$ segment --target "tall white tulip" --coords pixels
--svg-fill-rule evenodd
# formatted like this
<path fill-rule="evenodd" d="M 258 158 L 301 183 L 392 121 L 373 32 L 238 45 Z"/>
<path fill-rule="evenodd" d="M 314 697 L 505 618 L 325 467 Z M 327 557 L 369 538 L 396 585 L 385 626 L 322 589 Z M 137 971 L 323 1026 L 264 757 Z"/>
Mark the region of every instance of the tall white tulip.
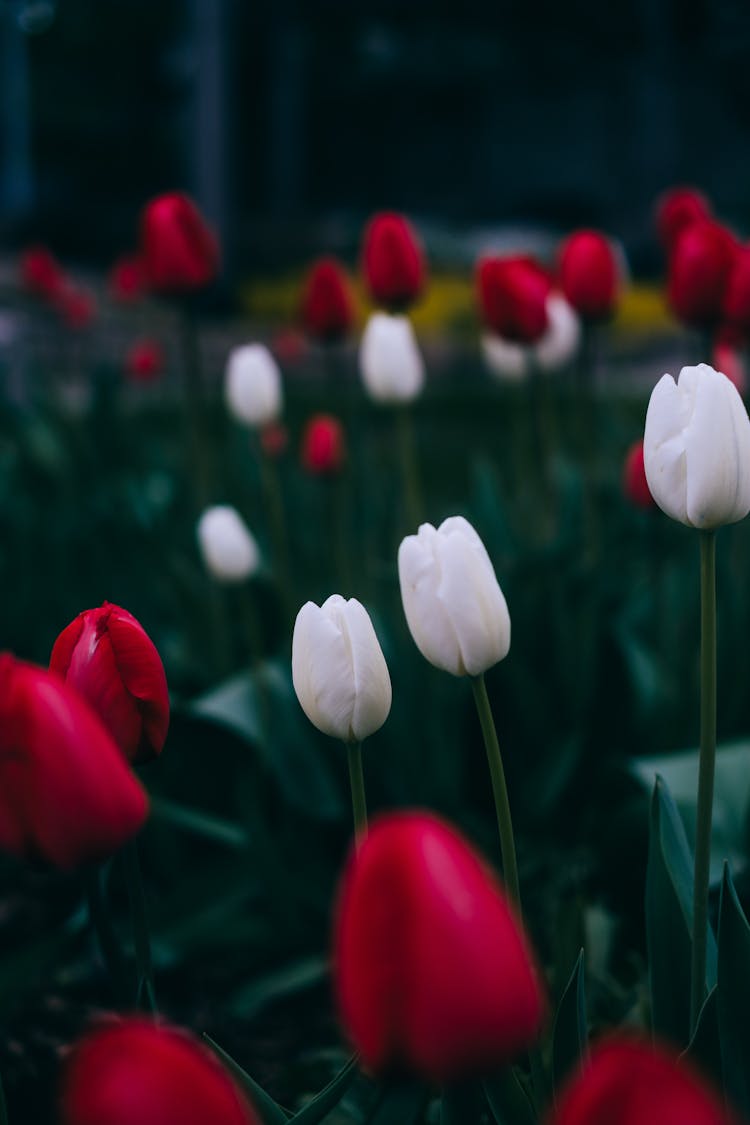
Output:
<path fill-rule="evenodd" d="M 207 569 L 217 580 L 228 583 L 238 583 L 252 577 L 260 567 L 260 553 L 257 543 L 237 510 L 231 506 L 219 505 L 205 510 L 198 522 L 197 533 L 200 548 Z"/>
<path fill-rule="evenodd" d="M 398 567 L 403 606 L 409 628 L 420 651 L 434 665 L 455 675 L 478 676 L 506 656 L 510 646 L 510 620 L 507 605 L 485 547 L 476 531 L 465 518 L 458 516 L 446 519 L 437 529 L 430 524 L 423 524 L 416 535 L 407 536 L 402 542 L 398 554 Z"/>
<path fill-rule="evenodd" d="M 251 427 L 262 427 L 276 420 L 282 412 L 282 382 L 280 370 L 273 356 L 264 345 L 256 343 L 241 346 L 231 351 L 227 363 L 225 377 L 225 397 L 229 412 L 240 422 Z"/>
<path fill-rule="evenodd" d="M 668 373 L 663 376 L 653 390 L 647 411 L 644 439 L 644 465 L 649 488 L 658 505 L 667 515 L 691 527 L 706 530 L 735 522 L 745 517 L 750 510 L 750 421 L 739 393 L 727 377 L 706 364 L 682 368 L 677 381 Z"/>
<path fill-rule="evenodd" d="M 417 343 L 411 322 L 407 316 L 376 312 L 371 315 L 365 328 L 360 347 L 360 370 L 365 388 L 374 400 L 384 403 L 403 403 L 411 401 L 419 395 L 424 383 L 424 364 Z"/>
<path fill-rule="evenodd" d="M 380 728 L 390 713 L 392 691 L 388 669 L 370 617 L 360 602 L 334 594 L 320 606 L 308 601 L 300 610 L 295 621 L 292 645 L 292 672 L 294 687 L 301 706 L 312 723 L 324 733 L 349 743 L 360 742 Z"/>

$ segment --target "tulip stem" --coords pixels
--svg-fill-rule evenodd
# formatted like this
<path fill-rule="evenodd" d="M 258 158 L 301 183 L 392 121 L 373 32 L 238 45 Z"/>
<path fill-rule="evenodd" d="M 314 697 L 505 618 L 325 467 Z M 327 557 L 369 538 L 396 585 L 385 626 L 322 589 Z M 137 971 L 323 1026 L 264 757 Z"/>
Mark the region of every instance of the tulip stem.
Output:
<path fill-rule="evenodd" d="M 359 847 L 367 833 L 368 822 L 362 760 L 362 741 L 347 742 L 347 749 L 356 845 Z"/>
<path fill-rule="evenodd" d="M 125 978 L 125 963 L 122 950 L 118 941 L 107 906 L 102 884 L 103 870 L 97 865 L 86 871 L 84 878 L 89 916 L 104 961 L 116 995 L 119 1001 L 123 993 L 123 982 Z"/>
<path fill-rule="evenodd" d="M 189 306 L 184 302 L 179 308 L 179 326 L 181 341 L 181 364 L 185 397 L 184 401 L 188 458 L 188 474 L 192 479 L 198 510 L 202 511 L 210 501 L 213 481 L 213 470 L 210 443 L 206 430 L 206 407 L 200 359 L 200 344 L 197 329 Z"/>
<path fill-rule="evenodd" d="M 520 892 L 514 839 L 510 807 L 502 759 L 495 725 L 487 692 L 484 674 L 471 678 L 473 692 L 481 726 L 489 765 L 500 840 L 503 873 L 506 886 L 516 905 L 520 908 Z"/>
<path fill-rule="evenodd" d="M 423 509 L 413 426 L 412 415 L 409 406 L 396 407 L 396 423 L 404 494 L 405 512 L 410 530 L 416 530 L 421 522 Z"/>
<path fill-rule="evenodd" d="M 691 1032 L 695 1027 L 705 992 L 711 836 L 716 745 L 716 622 L 715 530 L 701 531 L 701 694 L 700 747 L 693 900 L 693 932 L 691 986 Z"/>
<path fill-rule="evenodd" d="M 144 890 L 138 853 L 137 840 L 133 839 L 123 847 L 123 862 L 130 906 L 138 982 L 136 997 L 136 1006 L 156 1014 L 157 1010 L 154 987 L 150 937 Z"/>
<path fill-rule="evenodd" d="M 283 493 L 277 465 L 256 441 L 256 451 L 260 466 L 262 486 L 265 498 L 266 512 L 273 544 L 275 569 L 286 618 L 285 625 L 289 627 L 294 620 L 296 603 L 293 591 L 293 583 Z"/>

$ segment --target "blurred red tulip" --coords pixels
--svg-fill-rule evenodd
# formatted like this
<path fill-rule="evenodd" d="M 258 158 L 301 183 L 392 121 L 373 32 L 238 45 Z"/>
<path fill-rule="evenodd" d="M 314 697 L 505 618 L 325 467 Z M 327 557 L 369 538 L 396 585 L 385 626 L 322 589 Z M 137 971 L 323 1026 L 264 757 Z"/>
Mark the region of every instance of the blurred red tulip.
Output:
<path fill-rule="evenodd" d="M 651 493 L 646 479 L 644 463 L 643 440 L 638 440 L 630 446 L 624 462 L 622 484 L 625 497 L 636 507 L 647 509 L 656 507 L 656 503 Z"/>
<path fill-rule="evenodd" d="M 66 326 L 74 331 L 83 331 L 89 328 L 96 319 L 98 311 L 95 298 L 92 293 L 70 282 L 64 282 L 55 299 L 56 306 Z"/>
<path fill-rule="evenodd" d="M 302 300 L 302 319 L 307 335 L 323 342 L 337 341 L 347 335 L 353 327 L 355 316 L 354 302 L 349 278 L 340 263 L 334 257 L 324 257 L 315 262 L 306 279 Z"/>
<path fill-rule="evenodd" d="M 594 230 L 579 230 L 570 235 L 562 244 L 559 257 L 559 273 L 562 292 L 569 302 L 584 320 L 594 321 L 609 317 L 615 310 L 620 290 L 620 270 L 612 244 L 604 235 Z"/>
<path fill-rule="evenodd" d="M 557 1100 L 557 1110 L 548 1118 L 548 1125 L 729 1125 L 733 1120 L 720 1099 L 686 1063 L 669 1049 L 622 1035 L 605 1041 L 594 1048 L 590 1058 L 569 1081 Z"/>
<path fill-rule="evenodd" d="M 65 277 L 63 269 L 50 251 L 43 246 L 37 245 L 28 248 L 21 255 L 20 266 L 21 283 L 26 291 L 35 296 L 47 300 L 54 300 L 62 289 Z"/>
<path fill-rule="evenodd" d="M 668 278 L 668 298 L 675 315 L 686 325 L 699 328 L 714 327 L 722 317 L 722 309 L 730 274 L 738 247 L 733 235 L 724 227 L 714 221 L 702 220 L 690 224 L 678 236 L 669 259 Z"/>
<path fill-rule="evenodd" d="M 739 246 L 734 254 L 723 301 L 723 316 L 729 324 L 743 331 L 746 335 L 750 333 L 750 246 Z"/>
<path fill-rule="evenodd" d="M 715 338 L 711 362 L 713 367 L 724 374 L 731 381 L 743 397 L 747 391 L 748 380 L 744 354 L 744 349 L 746 341 L 745 333 L 733 325 L 726 325 L 721 328 Z"/>
<path fill-rule="evenodd" d="M 664 193 L 657 202 L 656 211 L 656 222 L 659 239 L 666 250 L 671 251 L 678 237 L 684 229 L 694 222 L 712 218 L 711 204 L 702 193 L 690 187 L 676 187 Z"/>
<path fill-rule="evenodd" d="M 397 813 L 377 819 L 355 855 L 351 856 L 341 887 L 335 931 L 334 972 L 342 1023 L 367 1066 L 375 1072 L 404 1068 L 439 1082 L 503 1065 L 538 1038 L 546 1010 L 539 971 L 522 928 L 496 879 L 457 831 L 434 816 L 422 813 Z"/>
<path fill-rule="evenodd" d="M 527 344 L 536 342 L 542 337 L 548 326 L 547 300 L 552 288 L 550 278 L 544 269 L 530 257 L 518 256 L 514 257 L 490 257 L 480 260 L 477 273 L 479 304 L 483 321 L 487 328 L 504 339 Z"/>
<path fill-rule="evenodd" d="M 169 697 L 164 667 L 155 646 L 137 620 L 123 608 L 105 602 L 101 607 L 85 611 L 78 615 L 56 640 L 50 660 L 50 670 L 78 692 L 96 712 L 128 760 L 133 763 L 148 761 L 161 753 L 169 726 Z"/>
<path fill-rule="evenodd" d="M 143 297 L 147 287 L 145 267 L 140 255 L 135 253 L 117 258 L 108 275 L 108 289 L 111 297 L 118 302 L 125 304 L 133 303 Z"/>
<path fill-rule="evenodd" d="M 374 303 L 394 312 L 406 310 L 417 301 L 426 283 L 426 265 L 422 248 L 417 235 L 410 222 L 402 215 L 383 211 L 372 218 L 365 229 L 362 260 L 365 283 Z"/>
<path fill-rule="evenodd" d="M 165 357 L 163 349 L 157 340 L 145 338 L 133 343 L 128 350 L 125 360 L 125 372 L 130 379 L 137 382 L 150 382 L 162 375 L 165 369 Z"/>
<path fill-rule="evenodd" d="M 66 1063 L 61 1084 L 61 1125 L 219 1125 L 260 1125 L 259 1120 L 230 1077 L 211 1053 L 188 1032 L 133 1015 L 95 1028 L 76 1044 Z"/>
<path fill-rule="evenodd" d="M 319 414 L 310 418 L 305 428 L 302 440 L 301 459 L 304 469 L 313 474 L 335 474 L 342 468 L 345 458 L 345 443 L 343 427 L 338 419 L 331 415 Z"/>
<path fill-rule="evenodd" d="M 288 432 L 286 428 L 283 424 L 272 422 L 263 427 L 260 433 L 260 437 L 261 447 L 266 456 L 275 459 L 281 456 L 287 449 L 289 438 Z"/>
<path fill-rule="evenodd" d="M 138 832 L 147 815 L 147 797 L 105 727 L 84 699 L 52 673 L 4 654 L 0 655 L 0 848 L 18 856 L 39 857 L 62 869 L 112 854 Z"/>
<path fill-rule="evenodd" d="M 219 270 L 219 248 L 217 238 L 192 200 L 185 194 L 174 192 L 157 197 L 146 205 L 141 216 L 141 253 L 150 287 L 158 293 L 165 295 L 185 294 L 204 287 L 215 279 Z"/>

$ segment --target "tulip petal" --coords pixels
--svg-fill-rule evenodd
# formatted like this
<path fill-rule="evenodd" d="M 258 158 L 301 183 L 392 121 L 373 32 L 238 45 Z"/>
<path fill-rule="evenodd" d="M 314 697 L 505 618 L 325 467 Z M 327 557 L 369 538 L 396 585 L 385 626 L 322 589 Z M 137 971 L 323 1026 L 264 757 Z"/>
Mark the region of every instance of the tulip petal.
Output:
<path fill-rule="evenodd" d="M 687 466 L 684 439 L 684 431 L 689 423 L 692 394 L 689 387 L 679 387 L 671 375 L 665 374 L 658 382 L 651 395 L 647 411 L 644 436 L 644 463 L 649 489 L 660 508 L 670 517 L 683 523 L 687 521 Z"/>
<path fill-rule="evenodd" d="M 363 606 L 354 598 L 345 603 L 345 610 L 341 616 L 342 629 L 347 639 L 351 657 L 354 686 L 354 708 L 351 720 L 351 733 L 358 742 L 380 729 L 390 712 L 392 697 L 391 683 L 386 662 L 369 615 Z"/>
<path fill-rule="evenodd" d="M 406 537 L 401 543 L 398 554 L 398 568 L 403 607 L 409 628 L 415 642 L 425 658 L 437 667 L 454 675 L 463 675 L 465 671 L 452 618 L 438 592 L 442 578 L 435 540 L 438 532 L 431 524 L 425 524 L 420 527 L 418 534 Z"/>
<path fill-rule="evenodd" d="M 750 508 L 750 422 L 737 390 L 726 377 L 704 364 L 698 367 L 693 416 L 686 437 L 687 463 L 687 520 L 696 528 L 713 528 L 742 519 Z"/>
<path fill-rule="evenodd" d="M 298 613 L 294 629 L 292 648 L 292 674 L 295 691 L 308 719 L 323 733 L 344 740 L 350 739 L 356 696 L 349 642 L 341 626 L 332 613 L 344 599 L 334 594 L 321 608 L 311 602 L 306 603 Z"/>

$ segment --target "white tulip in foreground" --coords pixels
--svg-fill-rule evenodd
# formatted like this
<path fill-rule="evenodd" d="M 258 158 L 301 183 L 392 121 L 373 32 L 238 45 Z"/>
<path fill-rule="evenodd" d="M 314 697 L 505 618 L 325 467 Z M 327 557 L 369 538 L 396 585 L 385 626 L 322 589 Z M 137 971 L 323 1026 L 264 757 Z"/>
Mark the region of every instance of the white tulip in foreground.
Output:
<path fill-rule="evenodd" d="M 489 332 L 484 333 L 481 340 L 481 351 L 487 369 L 499 379 L 511 382 L 521 381 L 529 374 L 532 365 L 543 371 L 552 373 L 561 370 L 571 362 L 580 345 L 581 331 L 579 317 L 566 299 L 558 293 L 549 296 L 546 303 L 548 326 L 542 337 L 533 345 L 523 345 Z"/>
<path fill-rule="evenodd" d="M 411 322 L 406 316 L 375 312 L 369 319 L 362 337 L 359 357 L 362 379 L 368 393 L 374 400 L 385 403 L 403 403 L 413 400 L 421 392 L 424 382 L 424 366 Z"/>
<path fill-rule="evenodd" d="M 334 594 L 320 606 L 308 601 L 300 610 L 295 621 L 292 645 L 292 672 L 294 687 L 303 710 L 312 723 L 324 733 L 347 742 L 360 742 L 380 728 L 388 716 L 391 707 L 392 691 L 387 665 L 368 613 L 359 601 Z"/>
<path fill-rule="evenodd" d="M 256 573 L 260 565 L 260 552 L 256 541 L 236 509 L 230 506 L 215 506 L 204 511 L 198 523 L 197 532 L 200 549 L 207 569 L 217 580 L 230 583 L 243 581 Z"/>
<path fill-rule="evenodd" d="M 466 519 L 458 515 L 445 520 L 437 529 L 430 524 L 422 524 L 417 535 L 408 536 L 402 541 L 398 554 L 398 569 L 403 606 L 409 628 L 420 651 L 434 665 L 455 675 L 478 676 L 506 656 L 510 646 L 510 620 L 507 605 L 485 547 L 476 531 Z"/>
<path fill-rule="evenodd" d="M 669 373 L 664 375 L 653 390 L 647 411 L 644 439 L 644 465 L 649 488 L 658 505 L 667 515 L 691 527 L 708 530 L 740 520 L 750 512 L 750 421 L 739 393 L 727 377 L 706 364 L 682 368 L 677 382 Z"/>
<path fill-rule="evenodd" d="M 270 351 L 263 344 L 249 344 L 234 349 L 229 355 L 225 377 L 225 398 L 230 413 L 243 424 L 255 427 L 265 426 L 279 417 L 282 409 L 282 383 L 280 370 Z"/>

